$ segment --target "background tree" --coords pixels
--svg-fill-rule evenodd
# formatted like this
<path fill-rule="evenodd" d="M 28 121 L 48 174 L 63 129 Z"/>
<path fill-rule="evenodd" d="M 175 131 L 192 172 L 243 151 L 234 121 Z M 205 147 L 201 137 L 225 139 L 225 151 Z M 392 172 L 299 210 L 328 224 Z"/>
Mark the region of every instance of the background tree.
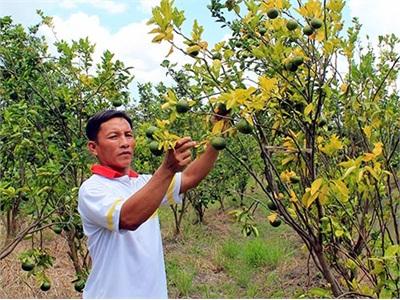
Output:
<path fill-rule="evenodd" d="M 10 17 L 0 18 L 0 134 L 1 138 L 0 161 L 0 179 L 1 215 L 4 222 L 7 234 L 0 252 L 0 260 L 9 255 L 21 240 L 29 237 L 32 241 L 32 249 L 21 254 L 20 258 L 24 268 L 36 277 L 42 289 L 46 290 L 50 289 L 50 279 L 45 275 L 45 270 L 52 265 L 53 258 L 47 254 L 43 239 L 43 233 L 50 228 L 67 240 L 69 247 L 69 254 L 77 275 L 77 289 L 82 290 L 88 266 L 88 253 L 82 242 L 83 234 L 81 222 L 77 210 L 77 194 L 79 186 L 88 177 L 90 164 L 94 162 L 87 153 L 84 127 L 89 117 L 99 110 L 121 105 L 129 101 L 127 89 L 132 77 L 128 69 L 108 51 L 103 52 L 100 63 L 94 66 L 93 59 L 94 45 L 90 44 L 88 39 L 82 39 L 68 43 L 64 41 L 56 41 L 57 53 L 51 54 L 43 37 L 36 36 L 40 25 L 52 26 L 51 19 L 40 12 L 42 22 L 25 30 L 20 24 L 14 24 Z"/>

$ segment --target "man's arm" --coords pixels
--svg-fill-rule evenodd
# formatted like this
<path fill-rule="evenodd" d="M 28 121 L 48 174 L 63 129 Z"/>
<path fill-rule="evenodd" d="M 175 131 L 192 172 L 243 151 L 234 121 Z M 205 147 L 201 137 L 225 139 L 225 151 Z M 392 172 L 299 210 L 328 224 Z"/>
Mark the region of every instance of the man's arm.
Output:
<path fill-rule="evenodd" d="M 181 171 L 191 162 L 191 154 L 190 149 L 196 144 L 189 138 L 184 138 L 178 142 L 176 148 L 173 150 L 169 150 L 161 166 L 157 170 L 147 184 L 125 201 L 121 208 L 119 225 L 120 229 L 135 230 L 151 216 L 156 211 L 165 195 L 172 180 L 176 173 Z"/>
<path fill-rule="evenodd" d="M 192 188 L 196 187 L 207 175 L 213 167 L 218 156 L 218 151 L 213 148 L 209 143 L 204 153 L 200 155 L 197 159 L 190 163 L 186 169 L 182 173 L 182 179 L 180 191 L 182 194 Z"/>

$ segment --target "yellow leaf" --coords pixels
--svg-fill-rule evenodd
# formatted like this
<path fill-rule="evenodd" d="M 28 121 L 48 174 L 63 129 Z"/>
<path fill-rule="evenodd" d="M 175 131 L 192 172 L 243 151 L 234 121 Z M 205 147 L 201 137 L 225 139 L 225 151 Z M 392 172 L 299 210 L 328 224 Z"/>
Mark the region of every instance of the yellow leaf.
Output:
<path fill-rule="evenodd" d="M 292 171 L 286 170 L 284 171 L 280 174 L 280 178 L 282 181 L 282 182 L 286 183 L 290 183 L 290 178 L 296 176 L 296 173 Z"/>
<path fill-rule="evenodd" d="M 296 217 L 297 219 L 297 216 L 296 211 L 292 208 L 287 208 L 287 210 L 291 217 L 295 219 Z"/>
<path fill-rule="evenodd" d="M 320 188 L 323 181 L 323 178 L 319 178 L 315 180 L 314 181 L 311 185 L 311 187 L 310 191 L 311 195 L 315 194 L 319 189 Z"/>
<path fill-rule="evenodd" d="M 293 155 L 291 155 L 282 160 L 282 164 L 281 162 L 282 166 L 283 166 L 287 164 L 293 160 L 295 159 Z"/>
<path fill-rule="evenodd" d="M 342 143 L 336 135 L 335 133 L 334 135 L 332 135 L 330 140 L 324 147 L 321 145 L 318 146 L 319 150 L 320 150 L 325 153 L 325 154 L 330 155 L 334 154 L 337 150 L 341 150 L 343 148 L 343 144 Z"/>
<path fill-rule="evenodd" d="M 337 190 L 338 192 L 339 190 L 340 195 L 338 195 L 340 199 L 344 202 L 345 202 L 348 200 L 349 196 L 349 191 L 345 183 L 339 179 L 337 180 L 333 180 L 334 183 Z"/>
<path fill-rule="evenodd" d="M 170 103 L 168 102 L 165 103 L 161 105 L 161 109 L 164 109 L 162 110 L 169 108 L 170 107 Z"/>
<path fill-rule="evenodd" d="M 307 192 L 303 195 L 302 200 L 303 205 L 307 208 L 309 208 L 314 201 L 318 198 L 319 193 L 311 194 L 311 192 L 310 188 L 307 188 L 306 191 Z"/>
<path fill-rule="evenodd" d="M 304 110 L 304 115 L 307 116 L 314 110 L 314 105 L 315 104 L 312 103 L 308 104 Z"/>
<path fill-rule="evenodd" d="M 172 45 L 167 55 L 166 56 L 166 57 L 170 56 L 173 52 L 174 50 L 173 46 Z"/>
<path fill-rule="evenodd" d="M 161 41 L 165 38 L 165 34 L 163 33 L 161 33 L 157 35 L 152 39 L 153 44 L 154 43 L 161 43 Z"/>
<path fill-rule="evenodd" d="M 377 157 L 382 154 L 382 150 L 383 144 L 380 142 L 376 143 L 374 143 L 374 148 L 372 152 L 375 156 L 376 157 Z"/>
<path fill-rule="evenodd" d="M 290 190 L 290 201 L 292 202 L 296 202 L 298 201 L 298 197 L 297 196 L 293 190 Z"/>
<path fill-rule="evenodd" d="M 342 180 L 344 179 L 352 172 L 358 167 L 354 166 L 351 166 L 353 167 L 348 168 L 344 175 L 342 176 Z"/>
<path fill-rule="evenodd" d="M 268 78 L 264 76 L 260 76 L 259 79 L 259 84 L 264 93 L 270 93 L 277 88 L 278 81 L 274 78 Z"/>
<path fill-rule="evenodd" d="M 326 204 L 326 203 L 328 199 L 328 195 L 329 189 L 328 185 L 324 184 L 321 188 L 319 194 L 319 200 L 322 205 Z"/>
<path fill-rule="evenodd" d="M 364 133 L 369 140 L 371 138 L 372 130 L 372 126 L 365 126 L 362 128 Z"/>
<path fill-rule="evenodd" d="M 376 173 L 374 169 L 373 170 L 370 166 L 366 166 L 365 169 L 367 171 L 378 181 L 379 181 L 379 177 L 377 173 Z"/>
<path fill-rule="evenodd" d="M 221 133 L 224 126 L 224 120 L 219 120 L 221 121 L 216 122 L 213 127 L 212 132 L 213 135 L 217 135 Z"/>
<path fill-rule="evenodd" d="M 270 222 L 274 222 L 278 217 L 278 214 L 277 213 L 273 213 L 269 215 L 268 214 L 267 218 Z"/>

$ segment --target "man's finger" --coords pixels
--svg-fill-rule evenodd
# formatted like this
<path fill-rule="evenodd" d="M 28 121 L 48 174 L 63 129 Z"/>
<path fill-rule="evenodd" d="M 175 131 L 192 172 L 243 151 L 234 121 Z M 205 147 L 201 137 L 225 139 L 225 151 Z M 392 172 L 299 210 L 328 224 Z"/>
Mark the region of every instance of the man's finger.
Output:
<path fill-rule="evenodd" d="M 176 151 L 180 153 L 184 152 L 191 148 L 195 147 L 197 143 L 193 141 L 189 140 L 191 141 L 188 141 L 178 147 L 175 147 L 175 151 Z"/>
<path fill-rule="evenodd" d="M 191 141 L 191 137 L 186 137 L 179 139 L 175 145 L 175 149 L 179 148 L 180 147 L 184 144 L 190 141 Z"/>

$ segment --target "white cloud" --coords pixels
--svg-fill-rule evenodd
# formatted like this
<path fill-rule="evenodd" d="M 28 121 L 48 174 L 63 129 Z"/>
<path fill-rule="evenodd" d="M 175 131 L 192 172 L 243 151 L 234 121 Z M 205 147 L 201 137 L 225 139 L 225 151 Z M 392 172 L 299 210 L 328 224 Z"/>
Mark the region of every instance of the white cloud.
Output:
<path fill-rule="evenodd" d="M 159 5 L 160 1 L 161 0 L 139 0 L 139 4 L 143 11 L 149 13 L 147 12 L 151 12 L 152 8 L 155 6 Z"/>
<path fill-rule="evenodd" d="M 167 43 L 155 44 L 151 42 L 153 36 L 147 33 L 152 29 L 146 25 L 146 20 L 136 23 L 132 23 L 120 28 L 117 32 L 113 33 L 101 24 L 99 17 L 95 15 L 89 15 L 82 12 L 71 15 L 68 19 L 64 19 L 57 17 L 53 17 L 54 28 L 57 38 L 69 41 L 87 37 L 89 38 L 90 42 L 95 44 L 96 48 L 94 56 L 94 63 L 99 62 L 102 53 L 107 49 L 115 54 L 115 59 L 119 59 L 128 67 L 134 67 L 132 72 L 135 76 L 135 81 L 142 82 L 146 82 L 150 81 L 154 83 L 162 82 L 172 82 L 165 75 L 166 70 L 160 66 L 169 50 L 169 46 Z M 169 59 L 172 61 L 178 61 L 180 65 L 191 60 L 178 51 L 174 51 Z M 42 29 L 43 34 L 45 35 L 49 44 L 53 43 L 55 39 L 52 32 L 48 29 Z"/>
<path fill-rule="evenodd" d="M 123 3 L 120 3 L 116 1 L 106 0 L 62 0 L 60 3 L 61 6 L 67 8 L 75 8 L 82 4 L 87 4 L 91 5 L 96 8 L 105 10 L 110 13 L 116 14 L 117 13 L 121 13 L 127 10 L 127 5 Z"/>

